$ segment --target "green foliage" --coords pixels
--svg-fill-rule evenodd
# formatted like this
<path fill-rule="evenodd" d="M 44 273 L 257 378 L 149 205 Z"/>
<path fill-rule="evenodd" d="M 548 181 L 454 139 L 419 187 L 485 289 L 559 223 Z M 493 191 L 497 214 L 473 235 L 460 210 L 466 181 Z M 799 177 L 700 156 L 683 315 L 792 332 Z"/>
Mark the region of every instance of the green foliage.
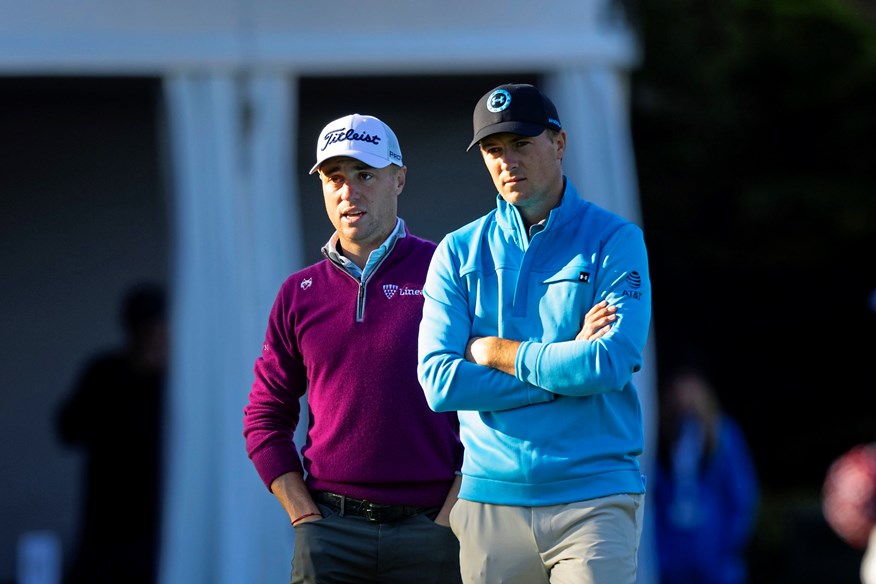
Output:
<path fill-rule="evenodd" d="M 770 441 L 773 448 L 758 450 L 766 482 L 776 485 L 794 480 L 806 485 L 820 480 L 829 457 L 855 441 L 873 438 L 860 434 L 860 428 L 874 427 L 872 408 L 841 412 L 842 402 L 808 406 L 801 395 L 819 395 L 828 388 L 872 387 L 872 374 L 854 364 L 868 362 L 864 347 L 848 340 L 876 334 L 867 298 L 876 287 L 876 51 L 876 20 L 851 0 L 650 0 L 640 3 L 639 24 L 644 59 L 633 75 L 632 122 L 644 222 L 652 266 L 655 324 L 664 356 L 682 344 L 695 342 L 712 348 L 726 366 L 724 401 L 742 417 L 754 440 Z M 807 414 L 846 422 L 825 435 L 796 419 Z M 842 317 L 815 324 L 826 309 L 841 312 Z M 775 419 L 785 421 L 780 439 L 773 438 Z M 789 403 L 800 409 L 789 415 Z"/>
<path fill-rule="evenodd" d="M 876 164 L 873 140 L 876 135 L 876 25 L 852 4 L 835 0 L 737 0 L 721 2 L 695 2 L 691 0 L 657 0 L 643 3 L 640 22 L 645 61 L 634 75 L 633 127 L 645 219 L 656 245 L 678 251 L 677 239 L 695 236 L 699 243 L 694 255 L 718 253 L 730 238 L 747 251 L 762 250 L 761 260 L 772 265 L 827 258 L 837 244 L 848 250 L 873 244 L 876 221 Z M 833 245 L 817 246 L 810 229 L 817 228 L 820 237 Z M 701 232 L 696 225 L 708 222 L 711 228 Z"/>

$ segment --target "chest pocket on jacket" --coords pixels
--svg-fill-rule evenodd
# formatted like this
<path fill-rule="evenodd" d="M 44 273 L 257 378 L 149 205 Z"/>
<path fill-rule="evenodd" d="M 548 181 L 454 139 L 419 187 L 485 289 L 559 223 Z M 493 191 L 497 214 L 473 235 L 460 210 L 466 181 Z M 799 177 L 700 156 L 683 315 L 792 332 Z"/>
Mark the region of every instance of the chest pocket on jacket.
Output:
<path fill-rule="evenodd" d="M 557 271 L 546 273 L 541 277 L 539 311 L 543 321 L 547 320 L 552 322 L 554 328 L 561 337 L 567 335 L 570 330 L 574 330 L 575 335 L 583 322 L 584 316 L 594 303 L 595 285 L 595 272 L 593 264 L 587 263 L 568 264 Z"/>

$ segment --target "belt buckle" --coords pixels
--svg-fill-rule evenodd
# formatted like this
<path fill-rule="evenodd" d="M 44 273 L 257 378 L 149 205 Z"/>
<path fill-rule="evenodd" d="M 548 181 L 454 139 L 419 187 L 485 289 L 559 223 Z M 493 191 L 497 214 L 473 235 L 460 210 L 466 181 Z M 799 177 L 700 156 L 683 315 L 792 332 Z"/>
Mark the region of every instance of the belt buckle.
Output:
<path fill-rule="evenodd" d="M 370 522 L 382 523 L 386 521 L 386 516 L 385 512 L 389 510 L 390 506 L 386 505 L 379 505 L 368 502 L 363 502 L 363 513 L 366 519 Z"/>

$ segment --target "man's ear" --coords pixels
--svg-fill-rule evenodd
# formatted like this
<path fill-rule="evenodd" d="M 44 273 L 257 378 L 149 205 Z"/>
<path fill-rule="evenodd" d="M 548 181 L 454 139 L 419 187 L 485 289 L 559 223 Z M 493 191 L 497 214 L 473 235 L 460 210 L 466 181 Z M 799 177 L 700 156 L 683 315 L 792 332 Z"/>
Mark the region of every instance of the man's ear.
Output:
<path fill-rule="evenodd" d="M 558 158 L 561 162 L 563 159 L 567 142 L 567 135 L 565 130 L 561 130 L 557 136 L 556 142 Z"/>
<path fill-rule="evenodd" d="M 404 188 L 406 181 L 406 175 L 407 167 L 403 165 L 396 173 L 396 196 L 400 195 Z"/>

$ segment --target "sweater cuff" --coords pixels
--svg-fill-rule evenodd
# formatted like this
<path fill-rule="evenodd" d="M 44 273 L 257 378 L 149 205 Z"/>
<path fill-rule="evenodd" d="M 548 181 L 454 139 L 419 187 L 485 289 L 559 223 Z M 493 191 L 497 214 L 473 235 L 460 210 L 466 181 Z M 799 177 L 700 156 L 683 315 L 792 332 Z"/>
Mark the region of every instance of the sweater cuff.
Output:
<path fill-rule="evenodd" d="M 533 341 L 523 341 L 519 346 L 515 358 L 515 369 L 517 378 L 521 381 L 533 385 L 538 385 L 536 370 L 538 355 L 541 344 Z"/>
<path fill-rule="evenodd" d="M 556 398 L 555 394 L 543 388 L 539 387 L 538 383 L 537 368 L 538 360 L 543 344 L 538 342 L 530 341 L 524 341 L 519 345 L 515 358 L 515 369 L 518 379 L 530 386 L 529 399 L 530 404 L 542 403 L 551 401 Z"/>
<path fill-rule="evenodd" d="M 300 459 L 294 451 L 292 452 L 293 456 L 289 456 L 286 449 L 266 449 L 250 457 L 261 479 L 270 492 L 271 483 L 278 477 L 289 472 L 299 472 L 303 474 L 303 469 Z"/>

